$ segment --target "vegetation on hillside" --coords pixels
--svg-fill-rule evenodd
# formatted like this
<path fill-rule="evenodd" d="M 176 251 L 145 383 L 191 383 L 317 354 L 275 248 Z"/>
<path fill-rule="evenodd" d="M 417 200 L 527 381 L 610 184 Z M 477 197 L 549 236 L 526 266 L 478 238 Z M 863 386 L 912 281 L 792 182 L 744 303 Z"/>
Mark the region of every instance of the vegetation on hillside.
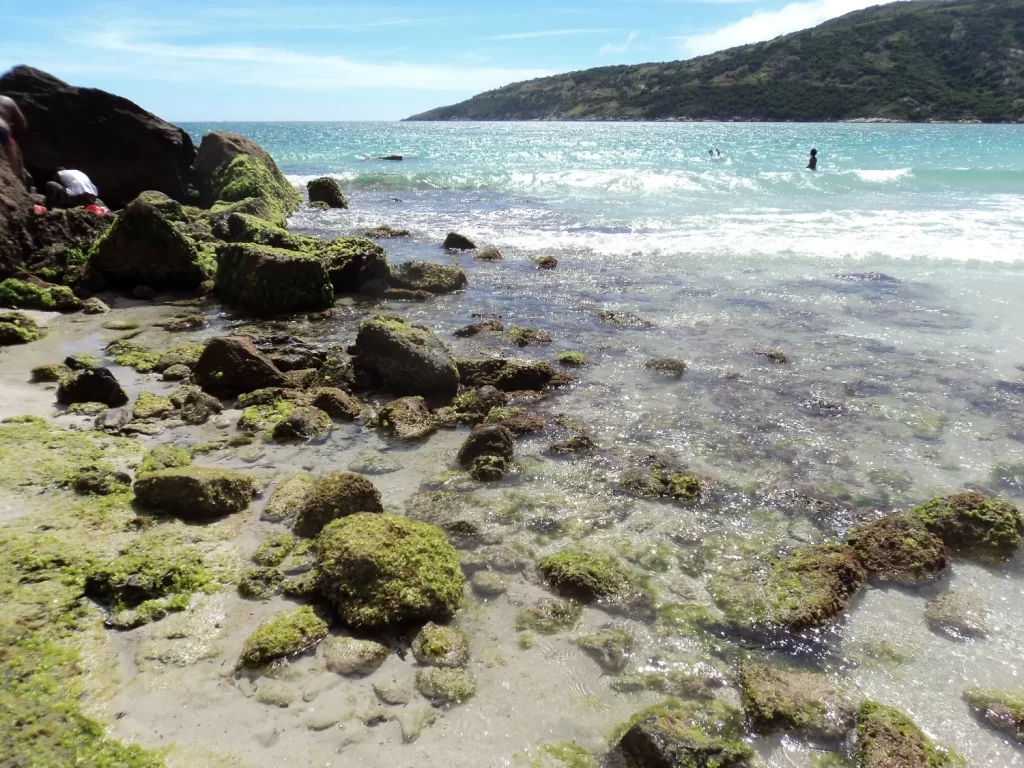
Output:
<path fill-rule="evenodd" d="M 674 119 L 816 121 L 880 118 L 904 121 L 954 121 L 1015 122 L 1024 120 L 1024 0 L 916 0 L 873 7 L 837 18 L 812 29 L 686 61 L 597 68 L 508 85 L 457 104 L 416 115 L 409 120 L 659 120 Z"/>

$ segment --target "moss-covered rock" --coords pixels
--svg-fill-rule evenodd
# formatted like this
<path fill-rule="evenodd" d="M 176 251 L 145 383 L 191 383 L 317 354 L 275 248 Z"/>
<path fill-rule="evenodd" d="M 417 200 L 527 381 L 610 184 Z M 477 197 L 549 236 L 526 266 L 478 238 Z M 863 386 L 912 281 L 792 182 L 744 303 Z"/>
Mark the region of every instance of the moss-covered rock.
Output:
<path fill-rule="evenodd" d="M 619 478 L 619 484 L 622 489 L 631 494 L 642 498 L 667 498 L 687 504 L 700 502 L 704 490 L 702 481 L 693 474 L 667 457 L 651 454 L 639 460 L 636 465 L 624 471 Z"/>
<path fill-rule="evenodd" d="M 280 593 L 281 588 L 285 581 L 285 575 L 276 567 L 247 568 L 238 581 L 238 592 L 242 597 L 252 600 L 267 600 Z"/>
<path fill-rule="evenodd" d="M 174 411 L 175 407 L 169 397 L 156 395 L 149 392 L 141 392 L 133 405 L 132 413 L 135 419 L 148 419 L 159 418 L 167 415 Z"/>
<path fill-rule="evenodd" d="M 662 704 L 639 712 L 618 730 L 625 730 L 615 748 L 630 765 L 672 768 L 745 768 L 755 756 L 752 749 L 742 742 L 742 717 L 740 711 L 723 702 L 682 703 L 674 700 L 668 700 Z"/>
<path fill-rule="evenodd" d="M 282 614 L 262 624 L 245 642 L 241 656 L 241 663 L 250 666 L 257 666 L 304 653 L 315 647 L 328 633 L 328 626 L 310 607 L 304 606 L 287 613 Z"/>
<path fill-rule="evenodd" d="M 457 553 L 439 528 L 416 521 L 385 514 L 358 513 L 330 523 L 320 534 L 316 541 L 321 573 L 320 591 L 347 624 L 357 629 L 370 629 L 405 625 L 419 621 L 447 621 L 461 605 L 464 580 Z"/>
<path fill-rule="evenodd" d="M 70 375 L 72 371 L 69 367 L 63 364 L 45 364 L 32 369 L 30 373 L 30 380 L 34 383 L 58 383 L 64 378 Z"/>
<path fill-rule="evenodd" d="M 425 438 L 437 431 L 438 425 L 422 397 L 405 397 L 389 402 L 378 411 L 378 422 L 382 428 L 399 440 L 417 440 Z"/>
<path fill-rule="evenodd" d="M 798 549 L 784 557 L 769 555 L 724 566 L 713 575 L 709 588 L 719 607 L 723 612 L 729 629 L 742 633 L 773 633 L 781 630 L 796 632 L 828 626 L 849 606 L 850 601 L 866 580 L 866 571 L 851 549 L 835 545 L 822 545 Z"/>
<path fill-rule="evenodd" d="M 162 373 L 162 380 L 170 382 L 188 381 L 191 377 L 191 370 L 188 366 L 179 364 L 168 366 Z"/>
<path fill-rule="evenodd" d="M 57 402 L 68 405 L 76 403 L 99 402 L 111 408 L 115 408 L 127 404 L 130 399 L 111 371 L 106 368 L 91 368 L 79 371 L 61 380 L 57 393 Z"/>
<path fill-rule="evenodd" d="M 884 582 L 893 582 L 907 586 L 913 586 L 932 581 L 940 575 L 948 563 L 948 553 L 943 540 L 928 530 L 918 518 L 905 515 L 895 515 L 874 521 L 851 531 L 847 543 L 854 550 L 872 578 Z"/>
<path fill-rule="evenodd" d="M 964 692 L 963 698 L 976 716 L 990 727 L 1000 732 L 1018 744 L 1024 744 L 1024 694 L 1005 692 L 975 687 Z"/>
<path fill-rule="evenodd" d="M 138 470 L 140 475 L 145 473 L 167 469 L 186 467 L 192 465 L 192 455 L 188 449 L 171 444 L 157 444 L 145 456 Z"/>
<path fill-rule="evenodd" d="M 131 479 L 126 473 L 113 471 L 103 467 L 87 467 L 76 473 L 72 480 L 71 485 L 75 492 L 81 495 L 94 495 L 105 496 L 127 492 L 130 488 Z"/>
<path fill-rule="evenodd" d="M 364 411 L 361 403 L 342 389 L 330 387 L 322 387 L 312 390 L 312 405 L 320 409 L 336 420 L 350 422 L 360 418 Z"/>
<path fill-rule="evenodd" d="M 161 354 L 152 369 L 158 372 L 164 372 L 173 366 L 183 366 L 190 369 L 196 365 L 205 349 L 205 345 L 199 344 L 185 344 L 173 348 Z"/>
<path fill-rule="evenodd" d="M 857 734 L 856 757 L 860 768 L 888 768 L 895 766 L 902 768 L 966 768 L 967 764 L 962 757 L 933 743 L 920 729 L 913 720 L 901 712 L 873 701 L 865 701 L 857 712 Z"/>
<path fill-rule="evenodd" d="M 566 367 L 582 367 L 588 365 L 589 361 L 587 357 L 584 353 L 576 351 L 564 351 L 556 354 L 556 361 L 560 364 Z"/>
<path fill-rule="evenodd" d="M 344 209 L 349 207 L 336 179 L 328 177 L 320 177 L 307 182 L 307 192 L 311 203 L 318 202 L 325 203 L 329 208 Z"/>
<path fill-rule="evenodd" d="M 610 555 L 580 550 L 567 550 L 547 557 L 539 562 L 538 568 L 547 583 L 561 595 L 588 604 L 592 604 L 609 612 L 623 614 L 641 618 L 653 616 L 653 596 L 622 563 Z"/>
<path fill-rule="evenodd" d="M 156 207 L 143 199 L 137 199 L 128 205 L 110 228 L 93 245 L 89 254 L 89 265 L 115 286 L 124 289 L 145 285 L 157 290 L 194 289 L 213 275 L 214 267 L 210 252 L 200 248 L 184 229 L 166 216 Z"/>
<path fill-rule="evenodd" d="M 413 639 L 412 650 L 416 660 L 422 664 L 438 667 L 464 667 L 469 660 L 469 637 L 466 632 L 458 628 L 428 622 Z"/>
<path fill-rule="evenodd" d="M 240 512 L 247 508 L 254 494 L 259 491 L 258 483 L 248 475 L 232 471 L 193 467 L 184 467 L 147 473 L 137 479 L 134 488 L 137 502 L 144 507 L 188 519 L 206 519 Z"/>
<path fill-rule="evenodd" d="M 287 313 L 322 310 L 331 307 L 334 301 L 334 290 L 326 270 L 317 258 L 285 250 L 253 244 L 226 244 L 217 248 L 216 294 L 225 302 L 257 316 L 270 316 Z"/>
<path fill-rule="evenodd" d="M 460 381 L 465 387 L 481 387 L 489 385 L 506 392 L 529 391 L 541 391 L 566 381 L 565 377 L 559 375 L 552 366 L 545 362 L 503 359 L 481 359 L 457 358 L 455 361 Z"/>
<path fill-rule="evenodd" d="M 364 676 L 373 673 L 385 662 L 390 654 L 388 647 L 382 643 L 368 640 L 361 640 L 349 637 L 329 637 L 324 644 L 324 659 L 327 669 L 336 674 L 351 676 Z"/>
<path fill-rule="evenodd" d="M 475 460 L 481 457 L 495 457 L 507 463 L 512 460 L 514 449 L 514 437 L 508 429 L 498 424 L 486 424 L 475 427 L 465 440 L 459 450 L 457 457 L 458 463 L 464 467 L 471 466 Z"/>
<path fill-rule="evenodd" d="M 458 396 L 452 404 L 456 419 L 460 422 L 474 425 L 484 421 L 493 410 L 506 407 L 509 402 L 508 394 L 492 386 L 485 386 L 472 389 Z"/>
<path fill-rule="evenodd" d="M 434 294 L 446 294 L 465 289 L 469 283 L 464 271 L 459 267 L 430 262 L 410 261 L 391 268 L 390 285 L 396 288 L 413 291 L 424 291 Z"/>
<path fill-rule="evenodd" d="M 248 243 L 302 253 L 306 253 L 312 250 L 315 243 L 321 242 L 315 239 L 291 233 L 285 229 L 274 225 L 262 218 L 243 213 L 231 213 L 222 219 L 223 225 L 217 229 L 226 241 L 237 243 Z"/>
<path fill-rule="evenodd" d="M 326 270 L 337 294 L 380 293 L 387 285 L 392 271 L 386 253 L 382 247 L 368 239 L 360 237 L 344 237 L 318 243 L 314 253 Z"/>
<path fill-rule="evenodd" d="M 0 282 L 0 306 L 17 309 L 32 309 L 48 311 L 73 312 L 82 309 L 82 303 L 68 287 L 60 285 L 46 285 L 10 278 Z"/>
<path fill-rule="evenodd" d="M 462 669 L 430 667 L 431 668 L 417 670 L 415 678 L 416 689 L 435 706 L 461 703 L 476 695 L 476 680 L 471 674 Z"/>
<path fill-rule="evenodd" d="M 951 550 L 958 554 L 985 562 L 1000 562 L 1012 556 L 1019 546 L 1024 532 L 1024 518 L 1017 508 L 1007 502 L 977 493 L 963 493 L 946 496 L 941 496 L 909 510 L 906 514 L 919 520 L 931 531 L 942 539 Z"/>
<path fill-rule="evenodd" d="M 517 346 L 523 347 L 535 344 L 547 344 L 552 342 L 552 338 L 548 332 L 512 324 L 508 330 L 508 337 L 511 342 Z"/>
<path fill-rule="evenodd" d="M 306 473 L 294 473 L 284 478 L 275 488 L 260 518 L 272 522 L 287 522 L 293 520 L 304 507 L 312 495 L 316 486 L 316 481 L 312 476 Z"/>
<path fill-rule="evenodd" d="M 395 315 L 381 314 L 361 324 L 355 344 L 355 368 L 357 375 L 365 379 L 369 385 L 400 395 L 418 395 L 447 401 L 455 396 L 458 386 L 458 372 L 442 342 L 429 329 L 409 323 Z"/>
<path fill-rule="evenodd" d="M 648 360 L 644 366 L 651 372 L 670 378 L 681 378 L 686 371 L 687 365 L 685 361 L 675 358 L 656 358 Z"/>
<path fill-rule="evenodd" d="M 333 428 L 333 422 L 328 414 L 316 407 L 300 407 L 274 425 L 272 432 L 273 439 L 278 442 L 295 442 L 322 439 L 328 435 Z"/>
<path fill-rule="evenodd" d="M 520 610 L 516 617 L 516 628 L 520 631 L 532 631 L 547 635 L 554 634 L 570 630 L 576 626 L 583 613 L 583 606 L 575 602 L 549 598 L 542 598 L 531 605 Z"/>
<path fill-rule="evenodd" d="M 296 535 L 315 538 L 328 523 L 360 512 L 371 513 L 383 512 L 380 492 L 369 479 L 357 474 L 346 472 L 334 472 L 326 475 L 317 482 L 315 488 L 297 514 L 293 528 Z"/>
<path fill-rule="evenodd" d="M 557 258 L 552 255 L 548 254 L 535 258 L 534 262 L 539 269 L 552 270 L 556 268 L 558 264 Z"/>
<path fill-rule="evenodd" d="M 594 659 L 603 671 L 608 674 L 618 674 L 624 670 L 633 654 L 635 639 L 632 633 L 625 630 L 613 629 L 605 629 L 577 638 L 575 642 L 587 655 Z"/>
<path fill-rule="evenodd" d="M 750 724 L 758 733 L 768 734 L 780 731 L 795 731 L 812 738 L 841 741 L 854 726 L 856 707 L 850 699 L 822 673 L 777 664 L 748 661 L 740 665 L 739 680 L 743 693 L 743 706 Z"/>
<path fill-rule="evenodd" d="M 10 346 L 28 343 L 38 340 L 41 336 L 41 331 L 37 323 L 33 319 L 21 312 L 0 312 L 0 346 Z"/>
<path fill-rule="evenodd" d="M 180 416 L 185 423 L 192 425 L 202 425 L 215 415 L 223 412 L 223 406 L 219 399 L 205 393 L 197 387 L 191 387 L 181 400 L 180 407 L 181 411 Z"/>

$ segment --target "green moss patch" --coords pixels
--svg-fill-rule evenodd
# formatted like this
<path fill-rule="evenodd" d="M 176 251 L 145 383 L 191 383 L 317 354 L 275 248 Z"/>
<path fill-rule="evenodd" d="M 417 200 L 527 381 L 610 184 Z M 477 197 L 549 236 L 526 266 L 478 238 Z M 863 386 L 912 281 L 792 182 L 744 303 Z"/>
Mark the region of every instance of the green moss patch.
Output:
<path fill-rule="evenodd" d="M 315 647 L 328 634 L 328 625 L 308 606 L 303 606 L 295 610 L 278 616 L 262 624 L 245 642 L 241 656 L 241 664 L 252 666 L 257 666 L 303 653 Z"/>
<path fill-rule="evenodd" d="M 42 334 L 40 327 L 33 319 L 21 312 L 0 312 L 0 346 L 9 346 L 28 343 L 38 340 Z"/>
<path fill-rule="evenodd" d="M 865 701 L 857 712 L 857 736 L 856 757 L 861 768 L 888 768 L 892 766 L 906 766 L 910 768 L 966 768 L 967 762 L 956 753 L 938 746 L 925 735 L 913 720 L 901 712 L 873 701 Z"/>
<path fill-rule="evenodd" d="M 1005 501 L 975 493 L 963 493 L 937 497 L 926 503 L 909 510 L 906 514 L 919 520 L 931 531 L 941 538 L 954 552 L 986 562 L 1001 562 L 1012 556 L 1019 546 L 1024 532 L 1024 518 L 1017 508 Z"/>

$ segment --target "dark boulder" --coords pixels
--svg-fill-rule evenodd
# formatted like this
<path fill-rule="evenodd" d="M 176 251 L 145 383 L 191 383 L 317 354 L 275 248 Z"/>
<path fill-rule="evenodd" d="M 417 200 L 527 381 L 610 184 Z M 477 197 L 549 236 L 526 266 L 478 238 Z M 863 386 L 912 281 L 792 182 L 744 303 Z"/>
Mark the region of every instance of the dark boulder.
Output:
<path fill-rule="evenodd" d="M 565 382 L 564 377 L 557 373 L 551 365 L 545 362 L 504 359 L 476 359 L 460 358 L 455 361 L 461 383 L 468 387 L 478 387 L 490 385 L 507 392 L 527 390 L 537 391 Z"/>
<path fill-rule="evenodd" d="M 465 440 L 458 453 L 458 463 L 463 466 L 469 466 L 477 458 L 483 456 L 495 456 L 508 461 L 512 459 L 514 448 L 514 437 L 508 429 L 500 425 L 491 424 L 476 427 Z"/>
<path fill-rule="evenodd" d="M 79 371 L 61 381 L 57 394 L 57 402 L 67 405 L 76 403 L 95 402 L 103 403 L 112 409 L 128 404 L 129 399 L 126 393 L 110 370 L 102 367 L 95 367 Z"/>
<path fill-rule="evenodd" d="M 258 351 L 249 337 L 218 337 L 210 340 L 193 369 L 193 377 L 196 383 L 206 391 L 219 396 L 232 396 L 270 387 L 289 387 L 288 381 L 282 372 L 276 368 L 269 358 Z"/>
<path fill-rule="evenodd" d="M 5 152 L 0 154 L 0 277 L 7 277 L 15 273 L 22 264 L 25 256 L 30 252 L 28 229 L 33 209 L 33 203 L 26 188 L 10 166 Z"/>
<path fill-rule="evenodd" d="M 327 272 L 318 260 L 281 249 L 251 244 L 225 244 L 217 248 L 218 257 L 216 283 L 217 294 L 224 302 L 258 316 L 269 316 L 291 312 L 318 311 L 332 307 L 334 300 L 334 291 Z"/>
<path fill-rule="evenodd" d="M 338 183 L 334 178 L 322 177 L 307 182 L 307 189 L 310 202 L 322 202 L 330 208 L 344 209 L 349 207 Z"/>
<path fill-rule="evenodd" d="M 29 273 L 38 274 L 43 270 L 60 277 L 69 284 L 83 276 L 86 269 L 85 255 L 93 244 L 115 221 L 116 217 L 109 215 L 98 215 L 80 208 L 52 210 L 31 215 L 26 222 L 26 229 L 29 246 L 23 255 L 20 267 Z M 5 277 L 9 276 L 2 258 L 0 256 L 0 276 Z"/>
<path fill-rule="evenodd" d="M 232 471 L 193 467 L 181 467 L 148 472 L 137 479 L 134 488 L 137 503 L 142 507 L 174 515 L 186 519 L 207 519 L 240 512 L 247 508 L 254 494 L 260 491 L 259 482 L 246 474 Z"/>
<path fill-rule="evenodd" d="M 413 291 L 423 291 L 434 294 L 443 294 L 465 289 L 468 283 L 465 272 L 459 267 L 423 261 L 410 261 L 391 268 L 390 285 L 395 288 Z"/>
<path fill-rule="evenodd" d="M 187 132 L 164 121 L 128 100 L 97 89 L 73 87 L 48 74 L 29 67 L 18 66 L 0 78 L 0 91 L 18 102 L 31 128 L 19 141 L 27 167 L 40 188 L 60 166 L 82 170 L 92 179 L 109 205 L 120 208 L 145 190 L 158 190 L 178 200 L 184 199 L 187 174 L 197 153 Z"/>
<path fill-rule="evenodd" d="M 448 401 L 455 396 L 458 386 L 458 376 L 455 366 L 441 341 L 426 328 L 409 323 L 394 315 L 381 314 L 361 324 L 355 346 L 355 368 L 357 376 L 366 384 L 399 395 L 416 395 Z"/>
<path fill-rule="evenodd" d="M 364 293 L 377 294 L 386 289 L 391 273 L 386 253 L 382 247 L 368 239 L 359 237 L 343 237 L 322 243 L 317 248 L 316 255 L 327 271 L 336 293 Z"/>
<path fill-rule="evenodd" d="M 450 250 L 475 250 L 477 247 L 473 241 L 466 237 L 457 233 L 452 232 L 448 234 L 443 244 L 444 248 Z"/>

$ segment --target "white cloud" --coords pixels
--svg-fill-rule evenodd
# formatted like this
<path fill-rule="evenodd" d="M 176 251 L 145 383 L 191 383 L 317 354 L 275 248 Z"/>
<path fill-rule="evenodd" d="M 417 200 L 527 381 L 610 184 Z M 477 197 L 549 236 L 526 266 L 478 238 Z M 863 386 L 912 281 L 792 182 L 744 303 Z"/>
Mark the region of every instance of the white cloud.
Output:
<path fill-rule="evenodd" d="M 885 0 L 807 0 L 803 2 L 794 2 L 774 11 L 758 11 L 738 21 L 710 32 L 678 37 L 678 47 L 681 53 L 688 57 L 702 55 L 745 44 L 769 40 L 779 36 L 815 26 L 832 18 L 854 11 L 876 5 Z"/>
<path fill-rule="evenodd" d="M 638 37 L 637 32 L 630 32 L 623 44 L 606 44 L 601 47 L 599 53 L 600 56 L 613 55 L 620 55 L 627 52 Z"/>

